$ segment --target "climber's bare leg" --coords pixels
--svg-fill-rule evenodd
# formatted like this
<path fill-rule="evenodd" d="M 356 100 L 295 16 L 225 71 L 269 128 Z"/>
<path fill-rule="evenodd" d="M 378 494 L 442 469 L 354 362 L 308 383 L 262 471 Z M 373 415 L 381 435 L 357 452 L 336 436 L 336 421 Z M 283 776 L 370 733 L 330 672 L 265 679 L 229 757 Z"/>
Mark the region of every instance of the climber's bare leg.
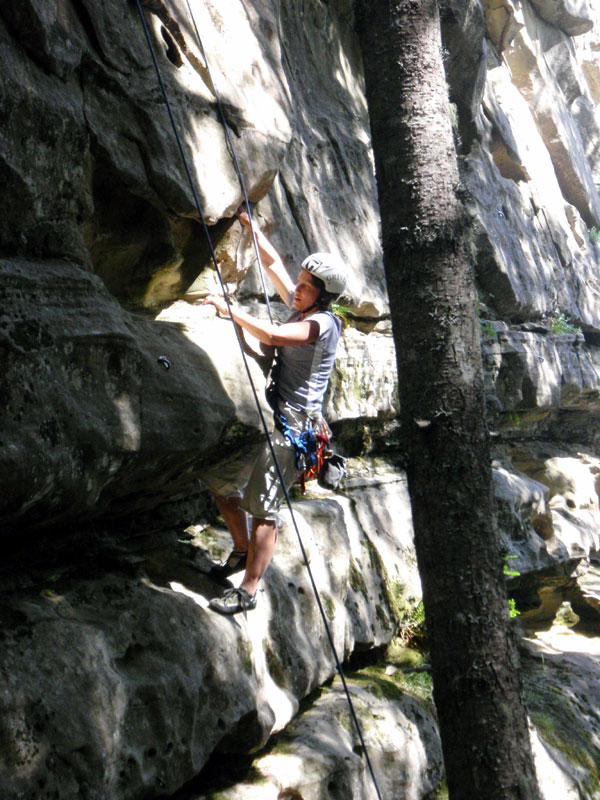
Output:
<path fill-rule="evenodd" d="M 233 539 L 234 550 L 240 552 L 244 552 L 248 551 L 249 545 L 249 539 L 247 517 L 246 513 L 240 508 L 241 498 L 236 496 L 230 497 L 224 497 L 213 492 L 217 507 L 223 518 Z"/>
<path fill-rule="evenodd" d="M 275 520 L 253 517 L 246 569 L 241 586 L 252 596 L 255 594 L 259 583 L 271 561 L 275 550 L 277 539 L 277 528 Z"/>

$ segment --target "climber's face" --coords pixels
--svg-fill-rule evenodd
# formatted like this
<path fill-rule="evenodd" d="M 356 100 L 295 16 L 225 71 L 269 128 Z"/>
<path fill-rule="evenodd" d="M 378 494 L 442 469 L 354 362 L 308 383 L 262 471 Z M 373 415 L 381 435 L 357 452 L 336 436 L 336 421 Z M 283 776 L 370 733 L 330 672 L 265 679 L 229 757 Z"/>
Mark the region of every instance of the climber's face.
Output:
<path fill-rule="evenodd" d="M 315 304 L 320 294 L 320 290 L 313 282 L 311 274 L 304 269 L 302 269 L 298 278 L 294 294 L 293 308 L 302 311 L 306 311 L 312 308 Z"/>

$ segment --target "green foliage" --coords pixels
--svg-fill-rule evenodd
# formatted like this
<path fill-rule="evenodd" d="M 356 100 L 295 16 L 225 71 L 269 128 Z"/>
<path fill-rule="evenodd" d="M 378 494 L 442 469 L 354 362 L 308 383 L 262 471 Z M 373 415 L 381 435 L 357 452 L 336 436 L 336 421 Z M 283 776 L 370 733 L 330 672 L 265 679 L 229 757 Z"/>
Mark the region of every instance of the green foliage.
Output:
<path fill-rule="evenodd" d="M 494 327 L 490 323 L 480 319 L 481 330 L 483 334 L 489 338 L 496 340 L 498 339 L 498 334 Z"/>
<path fill-rule="evenodd" d="M 384 663 L 393 665 L 401 668 L 405 670 L 422 666 L 424 659 L 424 653 L 418 651 L 409 645 L 407 646 L 400 635 L 392 639 L 385 648 Z"/>
<path fill-rule="evenodd" d="M 600 230 L 595 227 L 591 227 L 588 231 L 590 241 L 594 244 L 600 243 Z"/>
<path fill-rule="evenodd" d="M 424 624 L 425 620 L 425 614 L 424 605 L 421 600 L 414 608 L 412 608 L 403 621 L 403 624 L 406 624 L 411 627 L 418 627 Z"/>
<path fill-rule="evenodd" d="M 399 621 L 399 628 L 397 636 L 398 640 L 401 641 L 404 647 L 411 647 L 422 652 L 426 647 L 426 624 L 424 607 L 421 600 L 417 605 L 408 611 L 403 613 Z"/>
<path fill-rule="evenodd" d="M 579 334 L 581 333 L 581 328 L 575 327 L 566 315 L 562 311 L 551 318 L 551 329 L 553 333 L 558 334 L 574 333 Z"/>
<path fill-rule="evenodd" d="M 514 598 L 508 598 L 509 613 L 510 619 L 517 617 L 522 613 L 516 608 L 516 603 Z"/>
<path fill-rule="evenodd" d="M 423 671 L 406 672 L 402 674 L 402 683 L 407 690 L 424 699 L 428 699 L 432 698 L 433 686 L 433 681 L 431 673 L 428 669 Z"/>
<path fill-rule="evenodd" d="M 510 555 L 508 554 L 504 556 L 504 560 L 503 571 L 505 575 L 514 576 L 518 576 L 521 574 L 519 571 L 511 570 L 508 565 L 508 560 L 515 559 L 517 558 L 517 555 Z"/>
<path fill-rule="evenodd" d="M 336 303 L 331 303 L 330 308 L 333 312 L 333 313 L 342 318 L 344 322 L 348 322 L 348 317 L 355 318 L 356 316 L 354 313 L 349 307 Z"/>
<path fill-rule="evenodd" d="M 361 669 L 351 675 L 353 681 L 361 683 L 380 699 L 395 700 L 401 699 L 407 693 L 424 701 L 432 702 L 433 681 L 429 667 L 420 668 L 398 669 L 391 675 L 386 675 L 381 667 L 369 666 Z"/>
<path fill-rule="evenodd" d="M 510 569 L 508 562 L 509 560 L 518 558 L 516 555 L 505 554 L 503 558 L 504 562 L 503 567 L 503 571 L 506 576 L 518 576 L 522 573 L 518 571 Z M 521 612 L 516 607 L 516 603 L 514 598 L 508 598 L 509 614 L 511 619 L 519 616 Z"/>

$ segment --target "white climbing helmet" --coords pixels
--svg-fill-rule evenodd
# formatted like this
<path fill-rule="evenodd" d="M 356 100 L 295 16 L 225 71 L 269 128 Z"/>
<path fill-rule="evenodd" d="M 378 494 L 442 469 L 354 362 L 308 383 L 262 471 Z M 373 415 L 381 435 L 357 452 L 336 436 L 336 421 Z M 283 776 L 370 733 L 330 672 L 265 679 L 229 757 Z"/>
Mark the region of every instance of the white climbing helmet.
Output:
<path fill-rule="evenodd" d="M 346 268 L 344 263 L 337 255 L 329 253 L 314 253 L 305 258 L 302 264 L 302 268 L 324 282 L 325 290 L 332 294 L 339 295 L 345 290 L 346 284 Z"/>

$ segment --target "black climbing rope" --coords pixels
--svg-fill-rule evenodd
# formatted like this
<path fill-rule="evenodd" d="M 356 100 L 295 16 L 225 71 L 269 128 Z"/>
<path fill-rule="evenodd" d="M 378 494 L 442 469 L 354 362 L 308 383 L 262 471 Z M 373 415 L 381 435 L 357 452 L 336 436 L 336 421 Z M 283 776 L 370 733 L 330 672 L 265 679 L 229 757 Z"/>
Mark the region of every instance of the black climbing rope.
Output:
<path fill-rule="evenodd" d="M 243 196 L 250 222 L 250 229 L 256 256 L 261 283 L 270 321 L 273 322 L 270 303 L 264 277 L 264 273 L 256 235 L 252 222 L 252 212 L 245 182 L 231 137 L 230 127 L 225 114 L 218 90 L 212 76 L 209 63 L 189 0 L 185 0 L 200 52 L 204 60 L 208 78 L 214 94 L 221 123 L 223 127 L 227 145 L 238 179 Z"/>
<path fill-rule="evenodd" d="M 285 498 L 295 532 L 328 640 L 343 687 L 353 721 L 377 796 L 381 800 L 382 798 L 365 742 L 361 726 L 358 719 L 340 660 L 335 645 L 331 631 L 295 517 L 290 496 L 274 448 L 268 427 L 251 373 L 240 333 L 234 323 L 234 328 L 244 366 L 262 426 Z M 140 0 L 136 0 L 136 4 L 156 74 L 193 198 L 209 247 L 211 257 L 232 322 L 231 305 L 228 291 L 221 275 L 212 241 L 200 203 L 194 182 L 162 76 L 155 50 Z M 243 179 L 234 151 L 229 134 L 229 129 L 219 100 L 217 100 L 226 133 L 229 148 L 235 161 L 238 176 L 243 185 Z M 188 0 L 186 0 L 198 41 L 208 71 L 208 62 Z M 261 265 L 255 234 L 252 229 L 253 237 L 259 261 L 259 268 Z M 249 213 L 250 206 L 244 184 L 243 191 Z M 263 280 L 265 298 L 267 295 Z M 210 79 L 213 88 L 215 83 Z"/>

